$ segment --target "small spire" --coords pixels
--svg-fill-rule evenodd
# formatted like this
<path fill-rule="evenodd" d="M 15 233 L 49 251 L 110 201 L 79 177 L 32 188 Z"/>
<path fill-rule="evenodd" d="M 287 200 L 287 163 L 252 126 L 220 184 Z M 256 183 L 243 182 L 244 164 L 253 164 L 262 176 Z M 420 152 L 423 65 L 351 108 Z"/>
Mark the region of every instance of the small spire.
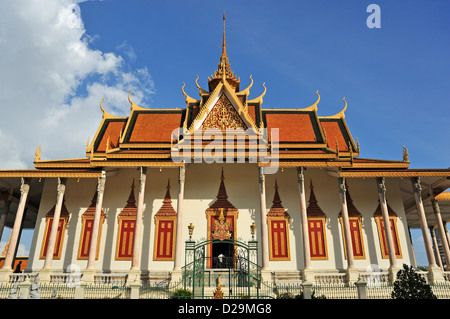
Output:
<path fill-rule="evenodd" d="M 281 201 L 278 190 L 277 179 L 275 179 L 275 187 L 274 185 L 275 190 L 272 208 L 280 208 L 284 209 L 284 208 Z"/>

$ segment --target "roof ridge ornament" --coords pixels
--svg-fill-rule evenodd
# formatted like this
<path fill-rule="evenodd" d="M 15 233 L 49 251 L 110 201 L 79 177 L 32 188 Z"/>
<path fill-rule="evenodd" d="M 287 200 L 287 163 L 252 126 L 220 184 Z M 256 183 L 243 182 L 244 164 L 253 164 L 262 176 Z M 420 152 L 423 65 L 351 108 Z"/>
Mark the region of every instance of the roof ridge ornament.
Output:
<path fill-rule="evenodd" d="M 199 75 L 197 75 L 197 77 L 195 81 L 195 83 L 199 91 L 199 94 L 200 96 L 204 94 L 209 94 L 209 92 L 205 91 L 207 90 L 202 89 L 198 83 Z"/>
<path fill-rule="evenodd" d="M 36 150 L 35 155 L 35 157 L 34 162 L 38 162 L 41 158 L 41 145 L 39 145 Z"/>
<path fill-rule="evenodd" d="M 130 91 L 128 95 L 128 100 L 131 106 L 130 110 L 131 109 L 132 111 L 134 103 L 131 101 L 130 96 L 132 94 L 132 90 L 130 88 Z"/>
<path fill-rule="evenodd" d="M 318 97 L 315 103 L 308 107 L 300 110 L 305 111 L 317 111 L 318 107 L 317 107 L 321 97 L 320 98 L 320 93 L 319 95 L 318 90 L 316 90 L 316 94 Z"/>
<path fill-rule="evenodd" d="M 262 85 L 264 88 L 264 90 L 262 94 L 258 97 L 254 99 L 248 101 L 247 103 L 253 103 L 257 102 L 258 104 L 258 101 L 261 105 L 263 102 L 263 97 L 265 96 L 267 89 L 265 85 L 265 81 Z"/>
<path fill-rule="evenodd" d="M 252 87 L 254 82 L 252 78 L 252 75 L 249 76 L 251 77 L 249 77 L 251 81 L 250 85 L 245 89 L 237 93 L 242 94 L 249 96 L 248 95 L 250 94 L 250 90 Z"/>
<path fill-rule="evenodd" d="M 322 116 L 319 118 L 328 119 L 344 119 L 345 117 L 345 113 L 347 109 L 347 100 L 346 102 L 345 97 L 343 97 L 343 101 L 345 104 L 344 108 L 338 113 L 332 116 Z"/>
<path fill-rule="evenodd" d="M 144 108 L 135 104 L 131 99 L 130 97 L 132 93 L 132 92 L 131 88 L 130 91 L 128 95 L 128 100 L 130 104 L 130 109 L 131 111 L 139 109 L 144 110 L 147 108 Z"/>
<path fill-rule="evenodd" d="M 185 82 L 183 82 L 183 85 L 181 89 L 184 96 L 185 96 L 185 100 L 186 104 L 199 102 L 200 101 L 193 98 L 188 95 L 187 94 L 184 89 L 185 85 Z"/>
<path fill-rule="evenodd" d="M 113 115 L 106 111 L 103 107 L 104 97 L 102 97 L 102 100 L 100 104 L 100 108 L 102 112 L 103 113 L 102 118 L 110 118 L 117 117 Z"/>
<path fill-rule="evenodd" d="M 409 154 L 407 149 L 403 144 L 403 161 L 408 162 L 409 162 Z"/>

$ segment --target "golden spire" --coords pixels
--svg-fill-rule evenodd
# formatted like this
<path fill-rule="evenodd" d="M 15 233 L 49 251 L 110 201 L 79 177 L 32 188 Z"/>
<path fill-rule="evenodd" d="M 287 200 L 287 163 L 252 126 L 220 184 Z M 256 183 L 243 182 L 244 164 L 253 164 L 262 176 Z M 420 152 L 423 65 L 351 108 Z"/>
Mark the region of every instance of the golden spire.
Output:
<path fill-rule="evenodd" d="M 209 91 L 212 92 L 218 84 L 224 77 L 230 85 L 234 88 L 236 92 L 240 92 L 239 91 L 240 80 L 236 78 L 235 74 L 231 70 L 228 56 L 227 55 L 226 48 L 227 44 L 226 43 L 225 20 L 226 20 L 224 11 L 223 18 L 223 33 L 222 52 L 218 66 L 217 70 L 209 79 Z"/>
<path fill-rule="evenodd" d="M 225 12 L 224 10 L 223 17 L 223 39 L 222 50 L 221 61 L 225 62 L 224 60 L 226 59 L 226 63 L 227 61 L 228 63 L 228 58 L 226 52 L 226 41 L 225 24 L 225 20 L 226 20 L 225 16 Z"/>

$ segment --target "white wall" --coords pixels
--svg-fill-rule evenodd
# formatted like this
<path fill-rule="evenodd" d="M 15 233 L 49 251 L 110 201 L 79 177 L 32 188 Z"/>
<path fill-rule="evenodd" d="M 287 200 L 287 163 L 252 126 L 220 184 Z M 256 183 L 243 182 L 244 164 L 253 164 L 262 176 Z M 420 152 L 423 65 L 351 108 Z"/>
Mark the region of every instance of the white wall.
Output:
<path fill-rule="evenodd" d="M 257 239 L 259 239 L 260 224 L 258 169 L 256 164 L 188 164 L 186 170 L 183 222 L 183 227 L 177 234 L 184 241 L 188 238 L 187 227 L 191 222 L 195 226 L 193 240 L 207 239 L 207 223 L 205 211 L 215 200 L 219 189 L 221 172 L 223 168 L 228 199 L 239 211 L 237 222 L 237 238 L 246 241 L 251 240 L 250 227 L 253 221 L 257 226 Z M 125 205 L 129 196 L 132 182 L 134 178 L 136 201 L 138 196 L 139 173 L 137 169 L 120 169 L 117 173 L 107 177 L 103 206 L 106 216 L 101 235 L 101 246 L 96 268 L 108 272 L 125 272 L 130 269 L 131 261 L 116 261 L 115 257 L 118 226 L 117 217 Z M 305 172 L 306 201 L 308 205 L 310 193 L 310 181 L 312 180 L 318 204 L 327 216 L 326 225 L 326 233 L 328 252 L 328 260 L 315 260 L 311 262 L 314 269 L 334 271 L 346 269 L 347 265 L 344 255 L 341 226 L 338 220 L 340 204 L 337 178 L 328 174 L 325 170 L 308 168 Z M 153 261 L 154 229 L 155 231 L 154 217 L 161 205 L 165 195 L 167 183 L 170 178 L 172 205 L 177 210 L 178 178 L 178 169 L 173 168 L 153 169 L 148 168 L 147 175 L 142 234 L 141 269 L 155 271 L 172 271 L 174 261 Z M 277 180 L 282 204 L 290 216 L 290 239 L 291 261 L 269 261 L 270 270 L 302 270 L 304 263 L 301 231 L 299 194 L 295 168 L 286 168 L 266 177 L 266 213 L 271 207 L 274 194 L 275 177 Z M 81 216 L 90 204 L 96 189 L 97 179 L 69 179 L 66 187 L 65 204 L 71 215 L 65 234 L 62 259 L 52 261 L 53 269 L 58 270 L 66 269 L 70 264 L 77 264 L 82 271 L 87 265 L 87 260 L 77 260 L 81 228 Z M 347 179 L 348 189 L 355 205 L 362 215 L 363 234 L 366 256 L 365 260 L 355 260 L 355 266 L 363 271 L 372 264 L 386 270 L 389 266 L 389 259 L 382 259 L 376 225 L 373 215 L 378 204 L 378 197 L 375 179 Z M 37 271 L 42 268 L 44 261 L 39 259 L 45 228 L 45 215 L 55 205 L 57 184 L 56 179 L 46 179 L 28 263 L 28 270 Z M 411 264 L 411 250 L 398 179 L 386 179 L 388 203 L 398 215 L 398 229 L 403 259 L 398 261 L 400 266 L 402 262 Z"/>

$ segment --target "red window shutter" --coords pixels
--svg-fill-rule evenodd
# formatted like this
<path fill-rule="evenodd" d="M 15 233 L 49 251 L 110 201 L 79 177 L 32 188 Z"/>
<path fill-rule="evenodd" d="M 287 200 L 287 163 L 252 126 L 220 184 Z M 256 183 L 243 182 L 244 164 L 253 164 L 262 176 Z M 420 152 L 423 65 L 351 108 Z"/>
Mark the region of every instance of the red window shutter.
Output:
<path fill-rule="evenodd" d="M 308 220 L 309 235 L 310 245 L 310 256 L 314 258 L 321 258 L 326 257 L 326 251 L 324 235 L 323 224 L 323 220 Z"/>
<path fill-rule="evenodd" d="M 122 220 L 122 224 L 120 236 L 119 245 L 118 257 L 121 258 L 131 258 L 132 256 L 134 243 L 135 221 L 136 220 Z"/>
<path fill-rule="evenodd" d="M 174 221 L 159 221 L 159 226 L 157 240 L 157 247 L 156 245 L 157 253 L 157 258 L 172 258 L 173 237 L 173 233 Z"/>
<path fill-rule="evenodd" d="M 64 224 L 64 220 L 62 217 L 59 221 L 57 232 L 53 257 L 58 257 L 59 250 L 62 244 L 62 232 Z M 45 244 L 43 253 L 43 257 L 45 257 L 47 253 L 48 243 L 51 230 L 53 222 L 53 218 L 50 218 L 48 222 L 46 236 L 45 240 Z"/>
<path fill-rule="evenodd" d="M 350 229 L 352 241 L 353 249 L 353 253 L 355 257 L 363 257 L 364 255 L 362 239 L 360 235 L 360 224 L 358 219 L 350 219 L 349 224 L 350 222 Z"/>
<path fill-rule="evenodd" d="M 273 258 L 283 258 L 288 257 L 287 237 L 286 230 L 286 221 L 277 221 L 273 220 L 275 221 L 271 221 L 272 243 L 272 254 Z"/>
<path fill-rule="evenodd" d="M 398 241 L 397 243 L 397 238 L 395 230 L 394 221 L 394 220 L 390 218 L 390 223 L 391 231 L 393 239 L 394 246 L 395 252 L 396 255 L 400 255 Z M 383 247 L 386 255 L 389 255 L 389 251 L 388 250 L 386 236 L 385 234 L 384 221 L 383 219 L 380 219 L 380 223 L 382 242 Z"/>
<path fill-rule="evenodd" d="M 93 223 L 93 219 L 85 219 L 84 222 L 84 231 L 82 235 L 82 239 L 80 257 L 88 257 L 89 255 L 90 246 L 92 235 Z"/>

